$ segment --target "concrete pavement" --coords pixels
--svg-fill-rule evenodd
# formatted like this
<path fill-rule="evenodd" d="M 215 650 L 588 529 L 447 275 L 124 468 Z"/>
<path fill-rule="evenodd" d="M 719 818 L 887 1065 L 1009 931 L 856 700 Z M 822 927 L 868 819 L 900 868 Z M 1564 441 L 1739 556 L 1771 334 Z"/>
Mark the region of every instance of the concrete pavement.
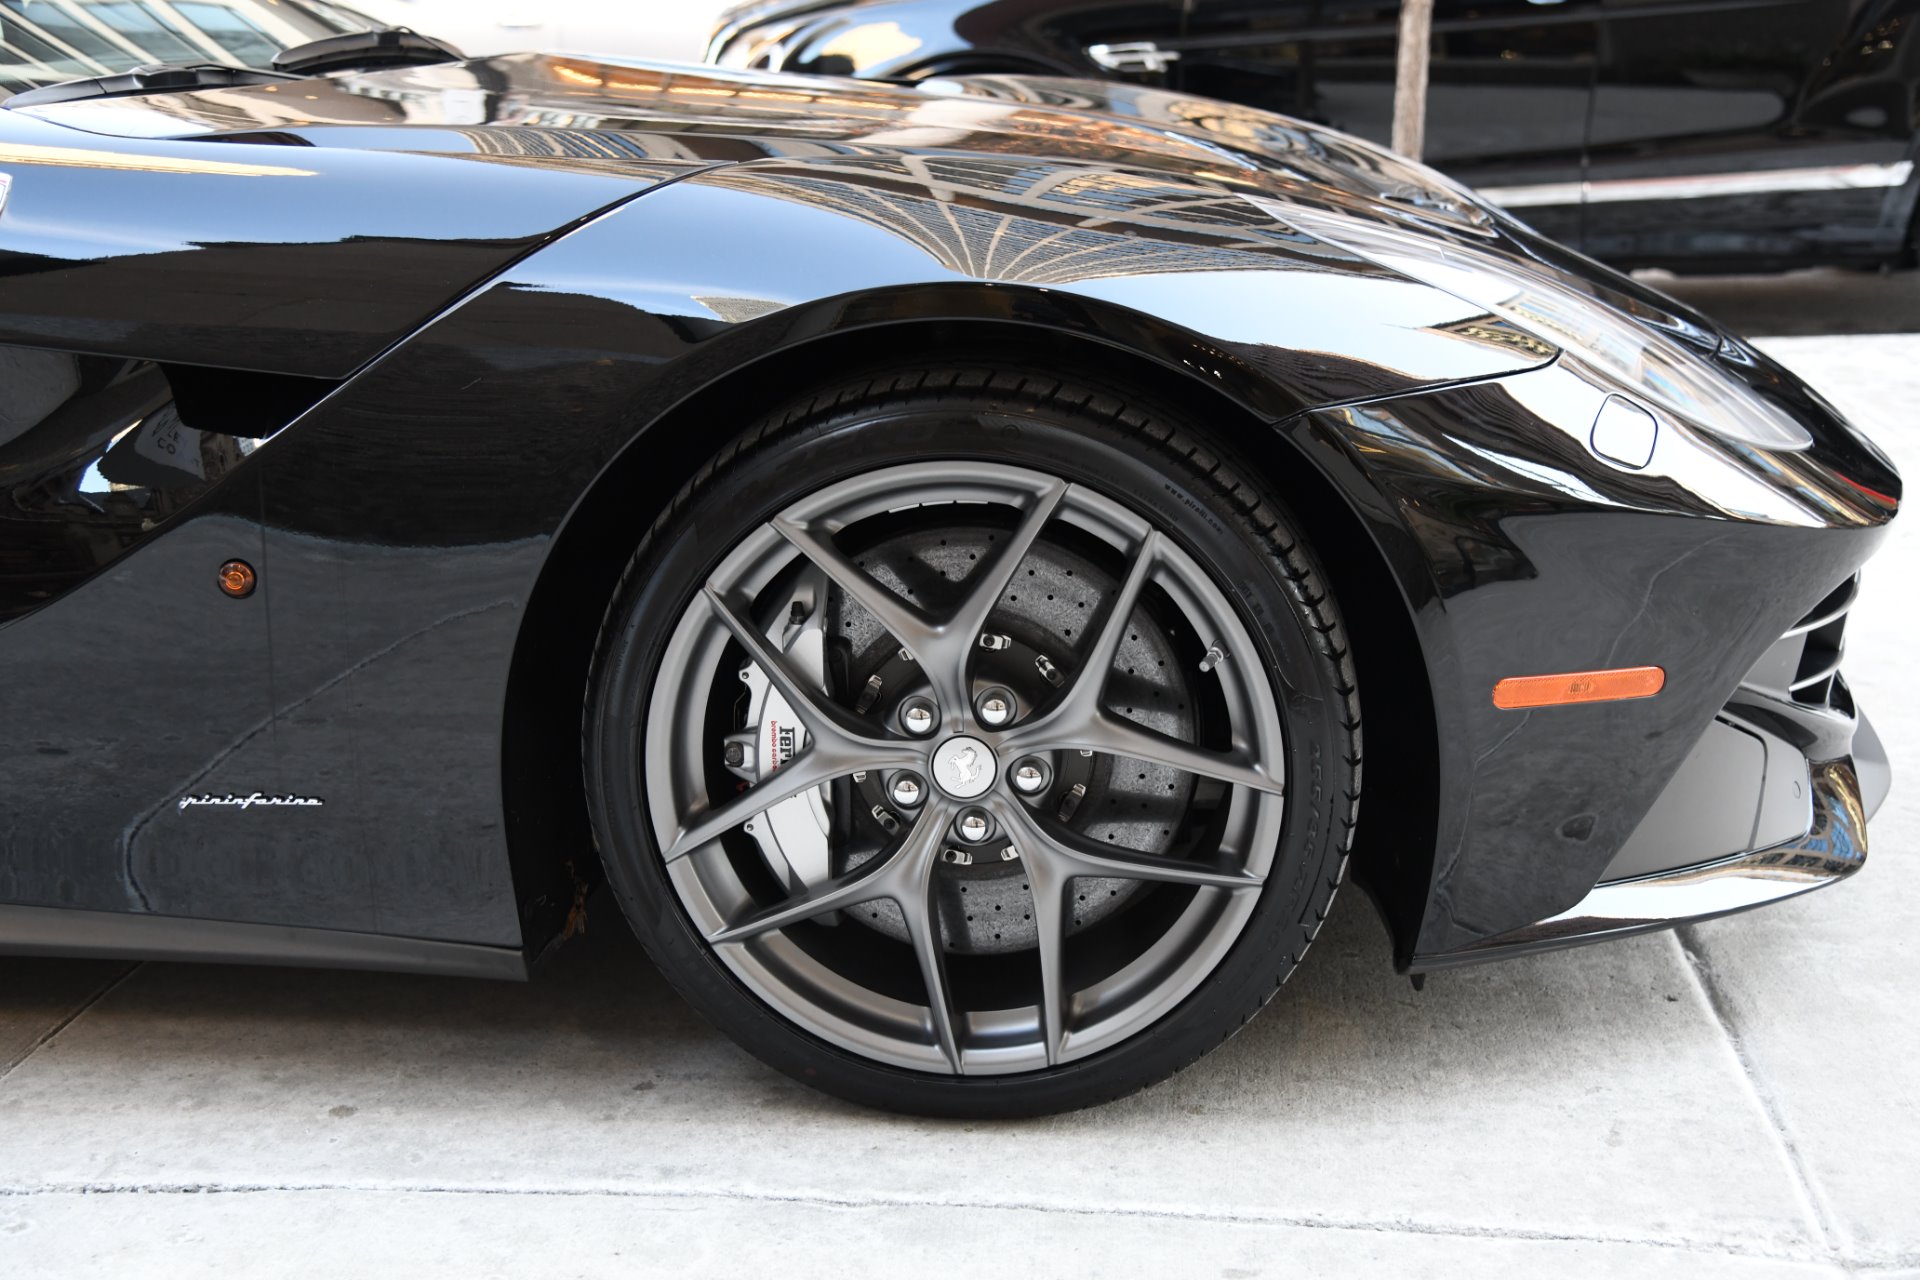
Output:
<path fill-rule="evenodd" d="M 1250 1276 L 1303 1274 L 1795 1276 L 1920 1273 L 1920 1026 L 1910 995 L 1920 947 L 1920 701 L 1904 687 L 1920 609 L 1920 530 L 1902 528 L 1873 567 L 1851 633 L 1848 675 L 1896 758 L 1896 793 L 1873 827 L 1869 868 L 1849 885 L 1772 909 L 1683 931 L 1436 977 L 1421 995 L 1389 971 L 1381 930 L 1361 896 L 1347 893 L 1301 974 L 1245 1033 L 1177 1079 L 1110 1108 L 1030 1124 L 959 1124 L 881 1117 L 823 1098 L 764 1070 L 689 1014 L 608 916 L 527 987 L 383 975 L 0 960 L 0 1276 L 698 1274 L 1026 1273 Z M 1920 476 L 1920 336 L 1770 341 Z"/>

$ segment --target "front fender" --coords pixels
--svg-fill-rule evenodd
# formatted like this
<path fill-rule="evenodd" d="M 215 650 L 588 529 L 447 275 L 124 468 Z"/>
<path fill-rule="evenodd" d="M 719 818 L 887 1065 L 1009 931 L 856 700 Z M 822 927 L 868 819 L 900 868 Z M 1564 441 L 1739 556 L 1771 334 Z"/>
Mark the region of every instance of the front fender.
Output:
<path fill-rule="evenodd" d="M 654 510 L 734 429 L 727 420 L 673 412 L 720 385 L 741 386 L 778 362 L 790 379 L 808 346 L 829 338 L 845 360 L 851 335 L 930 319 L 1073 331 L 1222 390 L 1248 407 L 1248 421 L 1280 422 L 1312 409 L 1511 373 L 1550 361 L 1553 350 L 1488 322 L 1460 301 L 1286 230 L 1236 195 L 1198 183 L 1105 168 L 987 157 L 908 157 L 760 163 L 687 177 L 609 212 L 533 254 L 377 362 L 258 452 L 267 564 L 288 624 L 273 631 L 281 702 L 301 709 L 277 728 L 281 751 L 353 778 L 357 791 L 315 815 L 348 846 L 369 812 L 388 822 L 433 795 L 432 831 L 413 843 L 408 875 L 452 874 L 466 857 L 509 858 L 508 831 L 543 826 L 500 789 L 514 735 L 484 704 L 443 696 L 448 689 L 508 688 L 525 637 L 577 609 L 589 640 L 606 596 L 555 551 L 597 494 L 619 493 L 601 545 L 614 573 Z M 520 902 L 555 899 L 547 861 L 512 840 L 511 855 Z M 436 936 L 495 942 L 452 920 Z M 544 700 L 577 715 L 577 687 Z M 782 398 L 784 383 L 757 386 L 762 405 Z"/>
<path fill-rule="evenodd" d="M 890 318 L 885 306 L 862 308 L 860 298 L 970 284 L 1007 297 L 1006 311 L 1039 316 L 1065 309 L 1117 317 L 1120 328 L 1176 333 L 1215 354 L 1199 375 L 1235 386 L 1246 403 L 1276 420 L 1302 410 L 1519 372 L 1551 362 L 1555 347 L 1503 324 L 1467 302 L 1281 225 L 1232 190 L 1200 180 L 1093 165 L 936 153 L 757 162 L 698 174 L 655 192 L 548 250 L 506 281 L 539 288 L 574 287 L 704 338 L 838 300 L 873 324 Z"/>

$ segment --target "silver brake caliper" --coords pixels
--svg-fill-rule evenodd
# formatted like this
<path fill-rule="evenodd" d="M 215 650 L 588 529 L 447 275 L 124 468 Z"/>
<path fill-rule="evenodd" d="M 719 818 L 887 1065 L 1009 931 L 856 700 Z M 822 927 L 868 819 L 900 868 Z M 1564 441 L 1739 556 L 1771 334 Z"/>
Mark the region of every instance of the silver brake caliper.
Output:
<path fill-rule="evenodd" d="M 831 875 L 829 791 L 824 786 L 787 798 L 753 818 L 746 826 L 770 867 L 793 889 L 820 884 Z M 749 696 L 745 729 L 727 736 L 724 757 L 729 770 L 750 784 L 764 779 L 793 759 L 805 746 L 808 736 L 801 719 L 756 663 L 742 665 L 738 675 Z M 789 607 L 767 630 L 768 638 L 785 654 L 789 671 L 826 692 L 824 612 L 828 585 L 824 575 L 811 574 L 803 578 L 792 593 Z"/>

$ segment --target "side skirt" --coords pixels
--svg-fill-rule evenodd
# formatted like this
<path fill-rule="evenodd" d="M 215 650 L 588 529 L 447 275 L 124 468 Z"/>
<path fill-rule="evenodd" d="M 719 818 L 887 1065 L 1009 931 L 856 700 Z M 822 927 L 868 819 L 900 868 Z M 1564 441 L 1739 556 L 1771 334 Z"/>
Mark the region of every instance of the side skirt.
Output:
<path fill-rule="evenodd" d="M 527 977 L 526 958 L 520 949 L 287 926 L 197 920 L 174 917 L 0 905 L 0 954 L 161 960 L 374 970 L 501 979 L 520 981 Z"/>

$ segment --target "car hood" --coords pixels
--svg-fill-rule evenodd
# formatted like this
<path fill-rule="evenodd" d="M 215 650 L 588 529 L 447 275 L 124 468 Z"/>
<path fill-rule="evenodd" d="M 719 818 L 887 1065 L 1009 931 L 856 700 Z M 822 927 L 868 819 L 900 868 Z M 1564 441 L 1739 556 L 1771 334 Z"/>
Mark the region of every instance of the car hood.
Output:
<path fill-rule="evenodd" d="M 82 130 L 122 137 L 227 139 L 357 149 L 469 154 L 516 163 L 601 171 L 634 162 L 722 163 L 879 151 L 974 151 L 1151 170 L 1256 188 L 1266 194 L 1330 197 L 1387 206 L 1416 219 L 1470 230 L 1489 216 L 1473 197 L 1441 176 L 1358 139 L 1249 108 L 1129 86 L 1039 77 L 998 76 L 929 81 L 916 86 L 557 55 L 518 54 L 432 66 L 326 76 L 300 82 L 73 101 L 26 108 L 21 113 Z"/>
<path fill-rule="evenodd" d="M 1288 205 L 1389 222 L 1431 241 L 1525 256 L 1648 327 L 1664 330 L 1710 355 L 1727 355 L 1735 342 L 1702 316 L 1632 280 L 1544 240 L 1449 179 L 1356 137 L 1248 107 L 1130 85 L 1052 77 L 982 76 L 926 80 L 913 85 L 566 55 L 516 54 L 420 67 L 339 74 L 294 82 L 54 103 L 18 111 L 47 123 L 116 137 L 262 144 L 456 158 L 549 171 L 555 177 L 646 178 L 630 195 L 676 173 L 748 164 L 939 155 L 950 165 L 974 156 L 1034 162 L 1036 183 L 1063 167 L 1154 174 L 1247 197 L 1277 214 Z M 1744 346 L 1735 353 L 1743 371 L 1766 364 Z M 584 205 L 553 221 L 555 228 L 594 211 Z"/>

